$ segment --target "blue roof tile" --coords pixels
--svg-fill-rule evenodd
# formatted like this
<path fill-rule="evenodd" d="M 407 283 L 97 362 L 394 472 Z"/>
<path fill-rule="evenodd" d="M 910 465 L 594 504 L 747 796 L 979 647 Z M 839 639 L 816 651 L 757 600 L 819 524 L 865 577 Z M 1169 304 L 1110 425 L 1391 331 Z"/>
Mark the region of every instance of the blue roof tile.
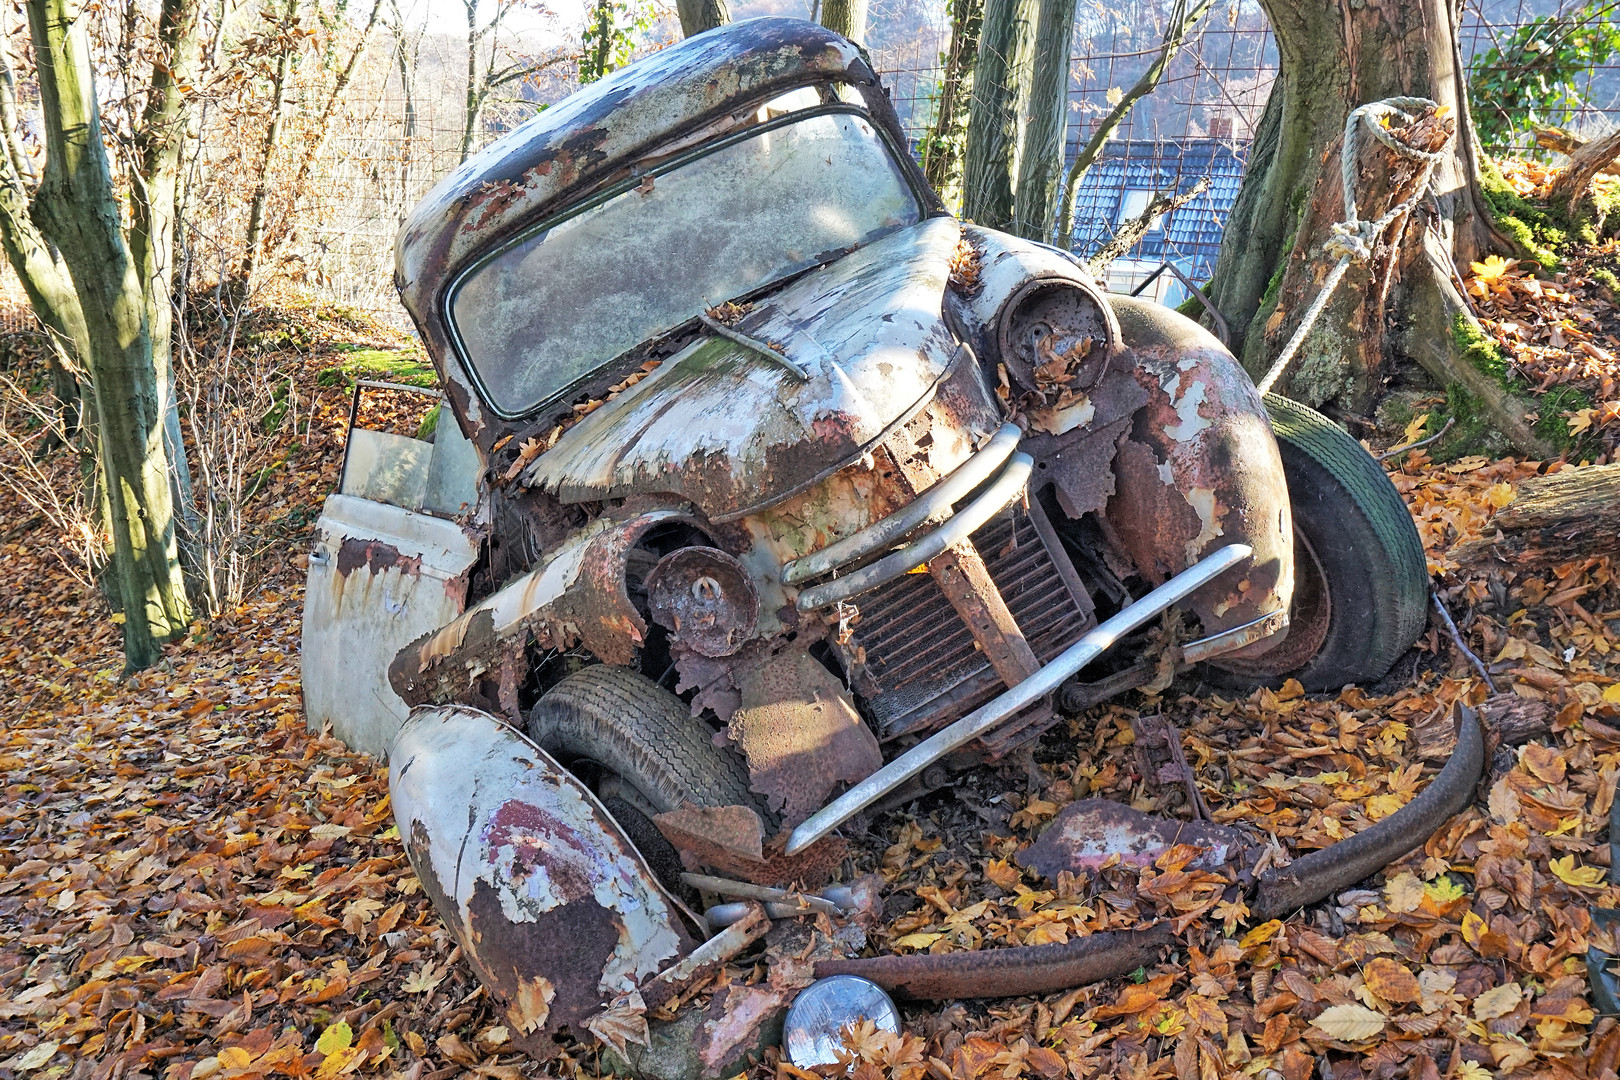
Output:
<path fill-rule="evenodd" d="M 1086 257 L 1095 252 L 1115 234 L 1126 192 L 1184 191 L 1206 176 L 1212 181 L 1208 190 L 1169 216 L 1162 230 L 1147 234 L 1128 256 L 1149 261 L 1173 261 L 1196 282 L 1211 277 L 1223 229 L 1239 189 L 1248 145 L 1227 140 L 1191 137 L 1171 140 L 1134 140 L 1111 143 L 1084 176 L 1077 192 L 1071 249 Z"/>

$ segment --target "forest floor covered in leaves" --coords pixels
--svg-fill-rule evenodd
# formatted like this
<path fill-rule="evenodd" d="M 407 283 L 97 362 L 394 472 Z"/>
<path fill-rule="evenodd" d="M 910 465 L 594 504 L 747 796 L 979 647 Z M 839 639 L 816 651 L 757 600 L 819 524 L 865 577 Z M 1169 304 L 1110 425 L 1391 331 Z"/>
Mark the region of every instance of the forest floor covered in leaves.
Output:
<path fill-rule="evenodd" d="M 1475 456 L 1440 463 L 1419 448 L 1386 461 L 1419 526 L 1442 595 L 1504 692 L 1538 703 L 1552 731 L 1518 751 L 1499 751 L 1475 804 L 1383 876 L 1293 919 L 1261 923 L 1223 896 L 1229 881 L 1174 854 L 1147 870 L 1105 869 L 1092 879 L 1045 881 L 1019 870 L 1012 859 L 1066 803 L 1089 794 L 1176 813 L 1136 770 L 1130 719 L 1156 713 L 1176 722 L 1213 816 L 1276 840 L 1275 862 L 1327 845 L 1391 814 L 1420 791 L 1447 754 L 1449 704 L 1482 699 L 1485 689 L 1437 628 L 1380 685 L 1313 697 L 1292 688 L 1235 698 L 1192 682 L 1092 710 L 1046 738 L 1038 787 L 1021 769 L 981 770 L 956 787 L 878 819 L 857 845 L 854 873 L 880 872 L 889 884 L 871 949 L 940 951 L 1059 941 L 1096 931 L 1171 922 L 1180 940 L 1165 961 L 1130 978 L 1045 997 L 910 1009 L 901 1039 L 857 1031 L 851 1043 L 855 1076 L 878 1079 L 1279 1076 L 1307 1080 L 1327 1061 L 1334 1077 L 1610 1076 L 1620 1057 L 1620 1025 L 1593 1015 L 1583 965 L 1588 945 L 1620 951 L 1591 921 L 1592 907 L 1620 905 L 1620 889 L 1606 884 L 1607 818 L 1620 763 L 1620 597 L 1609 560 L 1592 557 L 1543 574 L 1472 570 L 1451 559 L 1457 544 L 1484 534 L 1519 482 L 1559 465 Z M 0 559 L 10 578 L 0 611 L 0 1077 L 45 1080 L 254 1080 L 269 1077 L 596 1075 L 597 1052 L 580 1046 L 543 1068 L 504 1048 L 508 1035 L 407 866 L 391 817 L 383 769 L 304 727 L 297 681 L 303 555 L 319 502 L 335 483 L 350 391 L 319 375 L 353 354 L 334 330 L 285 355 L 309 429 L 283 438 L 250 509 L 265 548 L 247 601 L 169 648 L 162 667 L 124 678 L 117 629 L 62 565 L 57 539 L 14 500 L 0 503 Z M 1586 384 L 1595 411 L 1614 398 L 1620 343 L 1612 300 L 1575 277 L 1547 283 L 1491 266 L 1471 286 L 1504 346 Z M 758 1075 L 810 1077 L 767 1056 Z M 757 965 L 728 969 L 722 979 L 764 980 Z M 1585 425 L 1602 431 L 1614 419 L 1594 411 Z"/>

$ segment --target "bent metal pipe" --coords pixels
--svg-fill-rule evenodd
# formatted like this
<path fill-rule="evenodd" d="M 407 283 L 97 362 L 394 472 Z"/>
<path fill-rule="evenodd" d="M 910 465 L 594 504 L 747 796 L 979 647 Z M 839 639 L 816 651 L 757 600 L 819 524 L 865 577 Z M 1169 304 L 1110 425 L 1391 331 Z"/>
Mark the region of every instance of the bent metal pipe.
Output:
<path fill-rule="evenodd" d="M 785 853 L 796 854 L 951 751 L 990 730 L 1058 686 L 1122 638 L 1224 572 L 1249 558 L 1252 549 L 1248 545 L 1234 544 L 1219 549 L 1111 617 L 1081 638 L 1046 666 L 965 717 L 940 730 L 854 786 L 792 830 Z"/>

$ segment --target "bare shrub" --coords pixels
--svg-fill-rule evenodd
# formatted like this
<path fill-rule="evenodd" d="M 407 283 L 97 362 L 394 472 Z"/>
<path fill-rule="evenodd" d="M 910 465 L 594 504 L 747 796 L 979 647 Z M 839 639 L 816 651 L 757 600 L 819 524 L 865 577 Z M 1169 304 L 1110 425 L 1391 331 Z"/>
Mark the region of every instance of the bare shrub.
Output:
<path fill-rule="evenodd" d="M 241 325 L 254 297 L 235 295 L 227 285 L 228 250 L 213 247 L 217 261 L 211 290 L 179 295 L 175 306 L 176 390 L 180 398 L 193 474 L 195 509 L 185 533 L 193 579 L 193 601 L 211 618 L 242 603 L 253 563 L 269 544 L 255 546 L 246 507 L 275 464 L 276 433 L 288 422 L 297 430 L 300 407 L 296 385 L 268 355 L 240 348 Z M 188 265 L 199 251 L 196 242 L 186 245 L 184 257 Z M 183 265 L 181 281 L 193 280 L 193 266 Z"/>
<path fill-rule="evenodd" d="M 100 523 L 94 454 L 67 437 L 55 400 L 48 389 L 26 385 L 10 372 L 0 374 L 0 485 L 28 510 L 29 516 L 11 526 L 0 542 L 8 541 L 35 527 L 47 527 L 57 540 L 51 549 L 63 567 L 88 593 L 96 591 L 96 577 L 106 559 L 108 539 Z"/>

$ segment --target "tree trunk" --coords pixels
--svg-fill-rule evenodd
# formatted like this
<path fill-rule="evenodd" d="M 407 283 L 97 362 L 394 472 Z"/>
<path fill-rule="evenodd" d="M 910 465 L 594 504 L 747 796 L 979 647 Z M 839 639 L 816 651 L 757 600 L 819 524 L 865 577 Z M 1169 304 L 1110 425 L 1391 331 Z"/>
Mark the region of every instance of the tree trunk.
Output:
<path fill-rule="evenodd" d="M 33 311 L 46 330 L 51 346 L 46 357 L 61 426 L 60 437 L 66 441 L 80 438 L 84 392 L 82 356 L 86 354 L 86 333 L 82 314 L 65 264 L 42 236 L 30 216 L 28 184 L 33 180 L 29 160 L 22 146 L 16 104 L 14 75 L 4 49 L 0 49 L 0 130 L 4 135 L 4 153 L 0 155 L 0 243 L 30 302 Z"/>
<path fill-rule="evenodd" d="M 280 142 L 287 86 L 292 58 L 292 48 L 286 45 L 278 58 L 272 81 L 272 91 L 268 123 L 261 148 L 258 177 L 250 207 L 243 261 L 238 276 L 240 294 L 245 295 L 260 255 L 273 165 Z M 297 0 L 286 0 L 281 30 L 284 34 L 290 31 L 296 19 Z"/>
<path fill-rule="evenodd" d="M 103 475 L 113 542 L 112 581 L 123 613 L 126 663 L 131 670 L 146 667 L 160 658 L 160 643 L 185 631 L 190 618 L 179 561 L 163 436 L 162 395 L 153 361 L 152 306 L 141 268 L 119 228 L 121 215 L 103 139 L 85 24 L 74 0 L 28 0 L 27 11 L 36 60 L 47 160 L 36 202 L 40 223 L 70 272 L 85 320 L 88 366 L 94 386 Z"/>
<path fill-rule="evenodd" d="M 1385 327 L 1425 321 L 1415 306 L 1450 302 L 1432 278 L 1451 269 L 1424 256 L 1420 234 L 1431 223 L 1440 233 L 1447 258 L 1464 263 L 1481 257 L 1492 231 L 1478 191 L 1478 149 L 1467 114 L 1455 30 L 1455 13 L 1446 0 L 1424 0 L 1408 5 L 1343 5 L 1317 0 L 1302 3 L 1262 0 L 1277 41 L 1282 68 L 1255 134 L 1243 183 L 1226 225 L 1210 295 L 1232 329 L 1234 349 L 1256 378 L 1272 364 L 1337 257 L 1323 251 L 1333 225 L 1344 218 L 1339 149 L 1346 118 L 1359 105 L 1399 95 L 1432 98 L 1459 122 L 1457 139 L 1434 173 L 1431 198 L 1421 199 L 1418 221 L 1398 220 L 1383 233 L 1371 262 L 1352 267 L 1278 387 L 1305 403 L 1362 414 L 1370 410 L 1393 363 L 1414 357 Z M 1390 175 L 1389 153 L 1381 149 L 1361 156 L 1355 180 L 1358 215 L 1364 221 L 1378 218 L 1409 191 L 1401 186 L 1411 173 Z M 1446 325 L 1455 312 L 1447 309 L 1438 321 Z"/>
<path fill-rule="evenodd" d="M 919 149 L 926 178 L 948 207 L 958 208 L 961 200 L 961 161 L 967 130 L 967 110 L 964 106 L 971 96 L 984 10 L 984 0 L 947 0 L 951 22 L 949 47 L 945 55 L 933 122 Z"/>
<path fill-rule="evenodd" d="M 824 0 L 821 12 L 821 24 L 853 42 L 859 43 L 864 41 L 866 35 L 867 13 L 868 5 L 867 0 Z"/>
<path fill-rule="evenodd" d="M 684 36 L 689 37 L 708 30 L 714 29 L 731 21 L 729 10 L 726 0 L 677 0 L 677 12 Z"/>
<path fill-rule="evenodd" d="M 1041 0 L 1035 37 L 1028 119 L 1023 135 L 1016 189 L 1014 232 L 1027 238 L 1045 242 L 1051 240 L 1058 185 L 1063 169 L 1062 157 L 1067 125 L 1067 98 L 1071 46 L 1076 6 L 1075 0 Z"/>
<path fill-rule="evenodd" d="M 52 345 L 46 356 L 62 426 L 61 437 L 67 441 L 78 437 L 84 391 L 82 357 L 87 355 L 87 334 L 82 313 L 67 268 L 57 253 L 41 235 L 29 215 L 28 194 L 9 157 L 0 155 L 0 243 Z"/>
<path fill-rule="evenodd" d="M 1453 556 L 1462 563 L 1497 562 L 1517 570 L 1543 569 L 1586 557 L 1620 554 L 1620 464 L 1560 469 L 1557 473 L 1525 480 L 1517 489 L 1514 500 L 1496 513 L 1483 537 L 1458 547 Z"/>
<path fill-rule="evenodd" d="M 966 219 L 991 228 L 1007 230 L 1013 226 L 1015 194 L 1025 119 L 1029 100 L 1038 0 L 986 0 L 972 93 L 964 168 L 962 214 Z"/>
<path fill-rule="evenodd" d="M 413 71 L 414 65 L 406 50 L 404 26 L 399 14 L 397 2 L 391 1 L 397 28 L 395 58 L 401 81 L 402 99 L 402 142 L 399 177 L 401 203 L 397 223 L 402 227 L 410 205 L 410 190 L 417 124 L 417 111 L 415 101 Z"/>
<path fill-rule="evenodd" d="M 459 162 L 465 162 L 471 153 L 481 111 L 482 99 L 479 89 L 477 66 L 477 52 L 480 35 L 477 24 L 477 0 L 464 0 L 467 19 L 466 60 L 466 76 L 463 129 L 459 150 Z"/>
<path fill-rule="evenodd" d="M 142 182 L 131 186 L 132 220 L 129 237 L 130 252 L 140 273 L 150 324 L 151 358 L 160 398 L 165 454 L 169 463 L 174 502 L 189 537 L 197 535 L 197 521 L 190 470 L 181 431 L 172 355 L 174 244 L 178 221 L 176 212 L 182 154 L 187 133 L 185 86 L 196 82 L 200 61 L 199 12 L 196 0 L 163 0 L 159 12 L 158 41 L 162 62 L 155 64 L 141 125 L 136 137 Z M 243 276 L 244 286 L 252 267 Z"/>
<path fill-rule="evenodd" d="M 398 214 L 398 225 L 403 227 L 411 202 L 411 183 L 417 125 L 417 110 L 415 101 L 412 57 L 407 56 L 404 25 L 400 23 L 396 41 L 395 58 L 401 81 L 402 95 L 402 144 L 399 177 L 401 203 Z M 398 10 L 395 4 L 396 23 L 398 23 Z"/>

